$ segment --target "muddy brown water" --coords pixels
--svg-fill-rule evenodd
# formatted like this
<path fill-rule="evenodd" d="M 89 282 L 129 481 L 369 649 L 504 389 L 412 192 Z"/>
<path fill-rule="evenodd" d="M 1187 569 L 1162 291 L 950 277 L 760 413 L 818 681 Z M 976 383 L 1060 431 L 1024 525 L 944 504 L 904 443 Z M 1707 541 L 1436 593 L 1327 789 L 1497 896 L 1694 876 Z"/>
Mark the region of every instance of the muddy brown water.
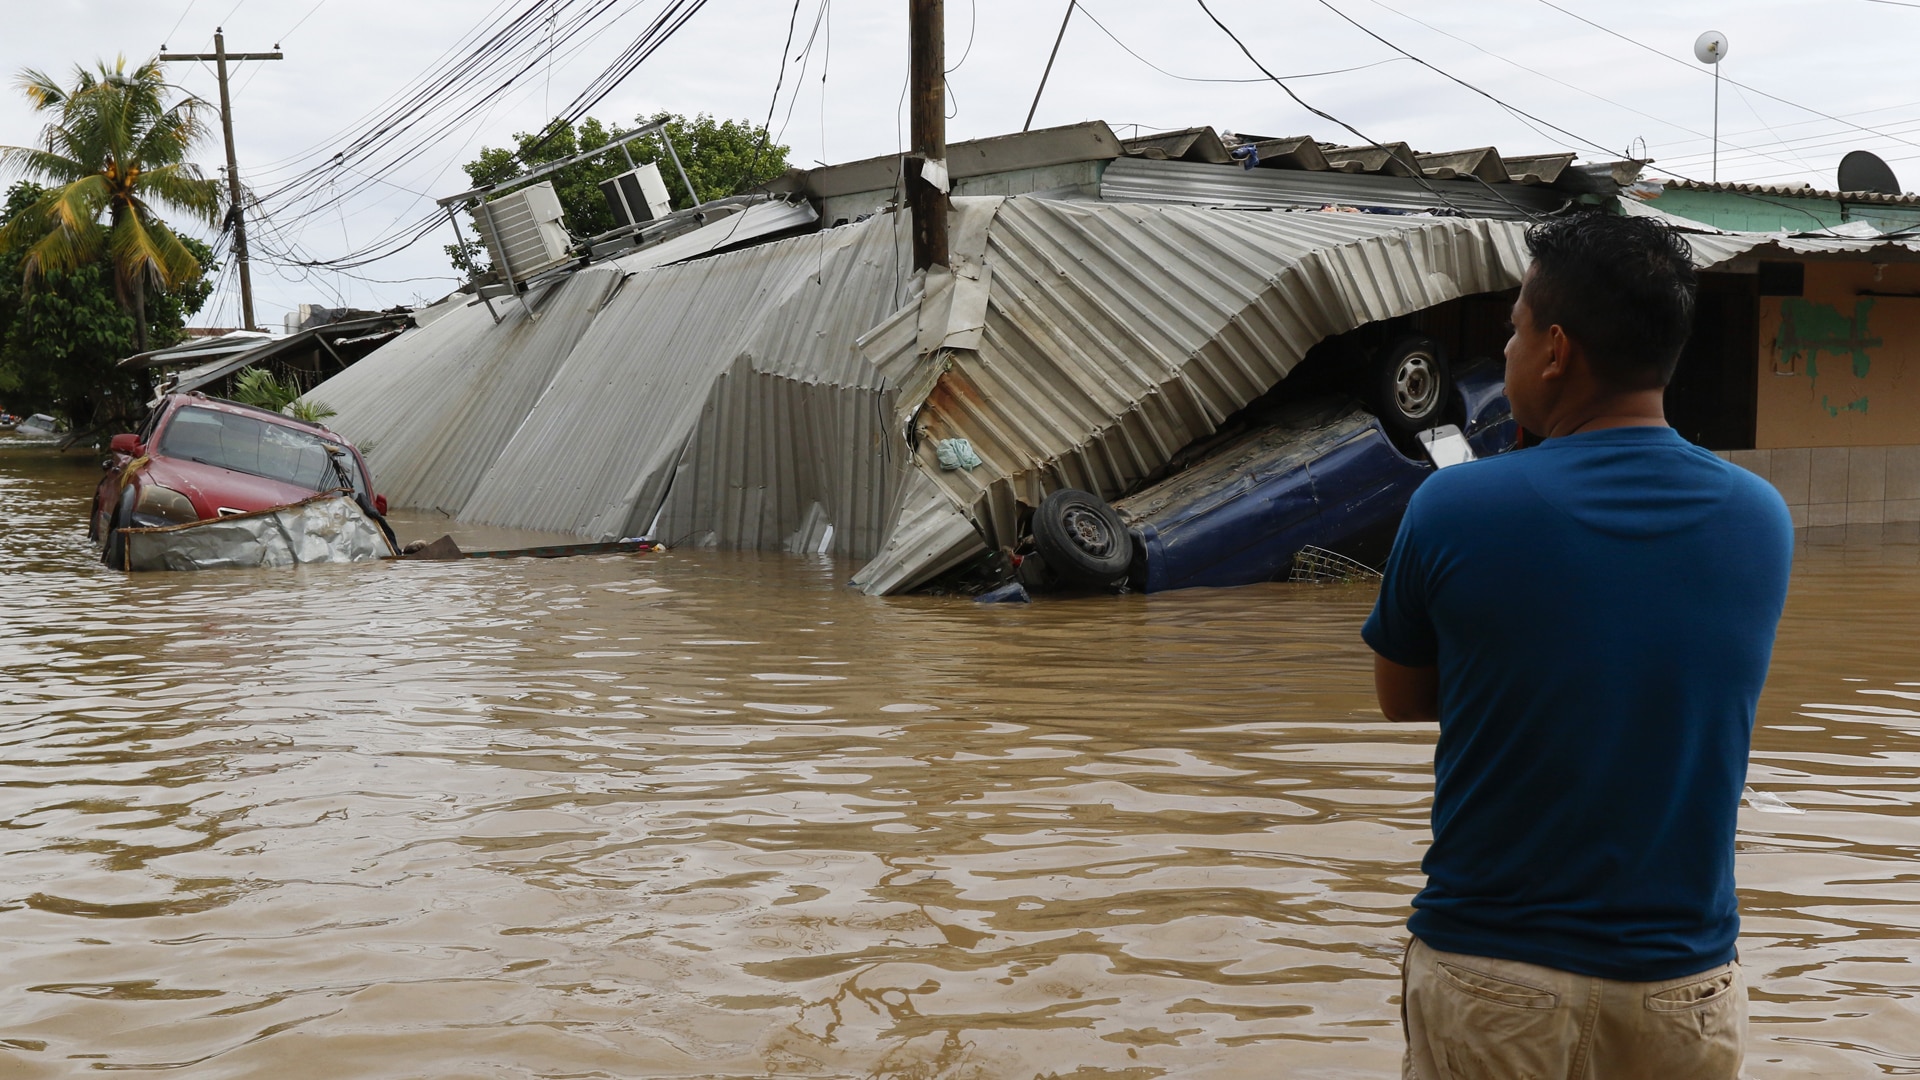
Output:
<path fill-rule="evenodd" d="M 127 576 L 93 562 L 80 508 L 99 472 L 87 457 L 0 445 L 0 1077 L 32 1078 L 154 1073 L 199 1078 L 1389 1076 L 1398 1073 L 1397 964 L 1427 832 L 1433 729 L 1385 724 L 1373 708 L 1361 625 L 1370 588 L 1271 586 L 995 608 L 935 597 L 874 601 L 842 587 L 851 565 L 767 555 L 714 553 Z M 1799 813 L 1742 808 L 1738 867 L 1752 1005 L 1748 1074 L 1754 1078 L 1920 1074 L 1920 648 L 1920 540 L 1909 525 L 1806 534 L 1752 753 L 1752 787 Z M 438 535 L 444 521 L 401 516 L 402 538 Z M 526 537 L 455 528 L 468 546 Z"/>

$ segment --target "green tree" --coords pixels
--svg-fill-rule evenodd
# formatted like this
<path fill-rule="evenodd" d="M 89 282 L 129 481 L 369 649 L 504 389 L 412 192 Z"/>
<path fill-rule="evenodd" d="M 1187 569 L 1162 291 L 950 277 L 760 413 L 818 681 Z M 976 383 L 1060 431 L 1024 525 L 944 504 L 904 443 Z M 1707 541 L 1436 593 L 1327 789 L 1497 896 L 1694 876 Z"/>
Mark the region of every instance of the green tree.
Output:
<path fill-rule="evenodd" d="M 96 261 L 68 271 L 48 271 L 34 280 L 30 289 L 22 269 L 28 247 L 0 247 L 0 393 L 13 411 L 50 411 L 65 417 L 77 432 L 110 425 L 131 426 L 143 413 L 149 389 L 139 374 L 117 367 L 118 360 L 137 350 L 135 320 L 117 296 L 114 276 L 107 265 Z M 150 320 L 150 344 L 162 348 L 179 342 L 186 319 L 199 311 L 212 292 L 212 281 L 203 275 L 172 289 L 161 289 L 145 281 L 143 302 Z M 46 189 L 23 181 L 10 188 L 0 212 L 0 232 L 49 195 Z M 196 260 L 204 264 L 212 255 L 206 245 L 187 236 L 180 240 Z"/>
<path fill-rule="evenodd" d="M 77 67 L 73 86 L 65 88 L 37 70 L 20 74 L 19 87 L 36 111 L 58 113 L 43 129 L 42 147 L 0 146 L 0 166 L 53 183 L 39 200 L 14 212 L 0 232 L 0 249 L 25 249 L 19 267 L 26 284 L 103 265 L 111 275 L 115 299 L 132 314 L 138 348 L 149 347 L 147 289 L 174 290 L 201 276 L 201 263 L 190 246 L 156 215 L 156 201 L 214 225 L 221 207 L 220 187 L 184 158 L 208 134 L 191 96 L 167 105 L 168 88 L 156 59 L 129 71 L 124 57 L 91 71 Z"/>
<path fill-rule="evenodd" d="M 562 206 L 568 230 L 576 237 L 590 237 L 613 229 L 614 221 L 597 184 L 628 170 L 627 155 L 637 164 L 657 163 L 675 209 L 742 193 L 785 172 L 789 148 L 767 140 L 764 128 L 747 121 L 721 121 L 703 113 L 693 118 L 662 112 L 636 122 L 636 126 L 663 121 L 696 196 L 691 198 L 656 135 L 649 135 L 596 158 L 566 168 L 542 178 L 553 183 Z M 577 126 L 562 124 L 543 145 L 540 134 L 516 133 L 516 150 L 483 147 L 479 157 L 463 167 L 475 187 L 504 182 L 532 168 L 604 147 L 619 134 L 591 116 Z M 488 262 L 483 244 L 473 240 L 445 247 L 455 267 L 471 276 L 484 273 Z"/>

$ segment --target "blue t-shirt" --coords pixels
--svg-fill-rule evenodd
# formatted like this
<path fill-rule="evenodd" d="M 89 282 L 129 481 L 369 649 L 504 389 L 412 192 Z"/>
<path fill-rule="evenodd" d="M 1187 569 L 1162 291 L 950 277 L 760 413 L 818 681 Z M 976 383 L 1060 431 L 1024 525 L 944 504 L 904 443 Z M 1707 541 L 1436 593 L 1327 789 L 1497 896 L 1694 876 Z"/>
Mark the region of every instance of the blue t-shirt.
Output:
<path fill-rule="evenodd" d="M 1735 816 L 1745 777 L 1753 721 L 1787 587 L 1794 535 L 1784 503 L 1770 485 L 1661 427 L 1626 427 L 1578 434 L 1436 473 L 1416 493 L 1403 520 L 1364 639 L 1382 657 L 1404 666 L 1438 666 L 1439 719 L 1432 845 L 1422 864 L 1429 883 L 1415 899 L 1410 930 L 1435 949 L 1534 963 L 1578 973 L 1637 982 L 1680 977 L 1731 961 L 1739 925 L 1733 871 Z"/>

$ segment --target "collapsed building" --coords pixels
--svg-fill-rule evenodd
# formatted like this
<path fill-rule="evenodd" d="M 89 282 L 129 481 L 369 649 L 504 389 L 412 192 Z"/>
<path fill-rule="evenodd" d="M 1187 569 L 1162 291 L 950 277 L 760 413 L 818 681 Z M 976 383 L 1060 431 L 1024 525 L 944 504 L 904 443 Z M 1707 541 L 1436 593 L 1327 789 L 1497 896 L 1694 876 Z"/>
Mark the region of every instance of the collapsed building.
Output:
<path fill-rule="evenodd" d="M 1671 216 L 1633 193 L 1642 162 L 1577 163 L 1570 154 L 1513 157 L 1488 148 L 1442 154 L 1219 134 L 1204 128 L 1124 140 L 1097 122 L 949 146 L 951 265 L 913 274 L 897 156 L 792 173 L 763 194 L 640 224 L 507 289 L 458 294 L 414 314 L 416 324 L 310 392 L 338 412 L 331 424 L 364 449 L 393 505 L 441 511 L 468 522 L 572 533 L 594 541 L 644 535 L 669 544 L 829 553 L 861 565 L 854 583 L 873 594 L 906 591 L 1017 539 L 1023 514 L 1059 487 L 1117 500 L 1283 381 L 1324 341 L 1385 320 L 1410 320 L 1459 357 L 1498 356 L 1506 307 L 1525 270 L 1524 228 L 1531 219 L 1587 204 Z M 1688 221 L 1711 302 L 1674 404 L 1684 434 L 1690 415 L 1735 416 L 1702 441 L 1729 454 L 1762 446 L 1743 410 L 1758 391 L 1763 267 L 1816 260 L 1920 264 L 1920 247 L 1898 237 L 1736 232 Z M 1801 355 L 1884 344 L 1792 338 Z"/>

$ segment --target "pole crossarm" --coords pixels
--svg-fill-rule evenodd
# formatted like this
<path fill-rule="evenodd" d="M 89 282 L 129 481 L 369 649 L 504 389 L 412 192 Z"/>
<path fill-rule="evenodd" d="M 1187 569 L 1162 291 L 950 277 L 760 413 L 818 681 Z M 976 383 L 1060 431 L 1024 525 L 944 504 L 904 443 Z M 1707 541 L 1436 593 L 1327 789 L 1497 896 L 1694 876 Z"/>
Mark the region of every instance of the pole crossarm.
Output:
<path fill-rule="evenodd" d="M 187 54 L 162 52 L 157 57 L 163 61 L 211 61 L 216 62 L 224 58 L 218 53 L 205 54 L 201 53 Z M 278 51 L 269 53 L 225 53 L 224 59 L 231 62 L 236 61 L 279 60 L 284 59 L 284 54 Z"/>

